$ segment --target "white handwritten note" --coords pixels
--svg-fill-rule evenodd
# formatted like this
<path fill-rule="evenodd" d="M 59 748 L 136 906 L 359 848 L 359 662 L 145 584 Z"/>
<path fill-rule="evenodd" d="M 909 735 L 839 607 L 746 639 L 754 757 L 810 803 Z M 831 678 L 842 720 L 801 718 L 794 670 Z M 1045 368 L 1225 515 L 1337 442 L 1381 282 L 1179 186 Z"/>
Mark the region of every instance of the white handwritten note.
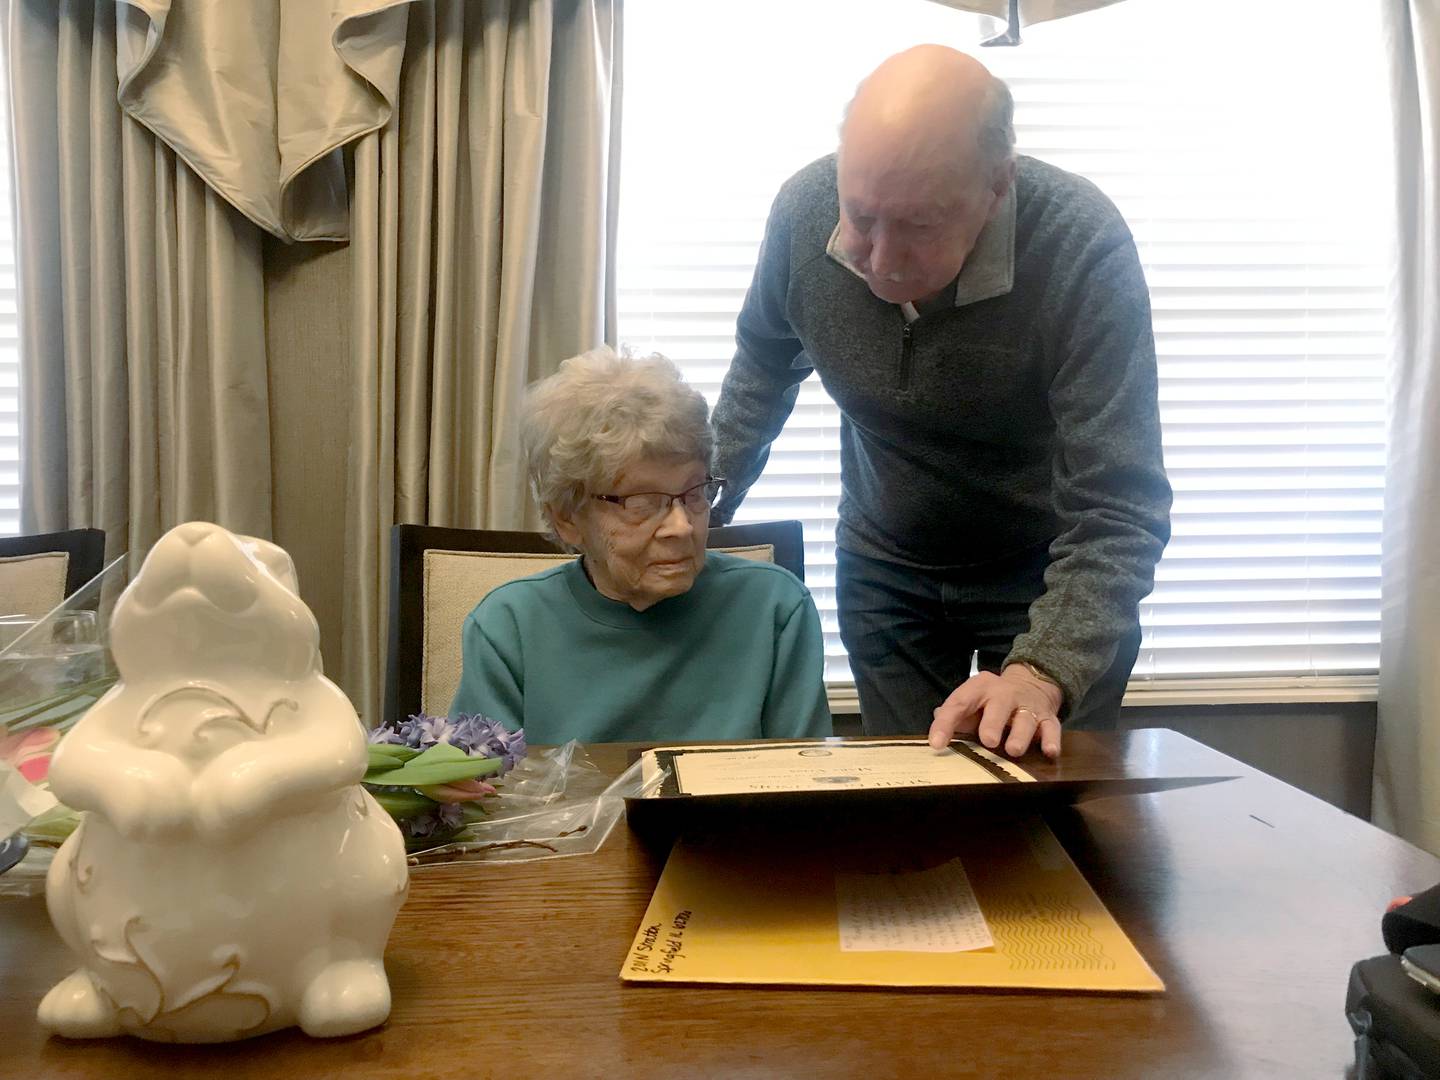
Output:
<path fill-rule="evenodd" d="M 992 936 L 960 860 L 955 859 L 928 870 L 887 874 L 836 873 L 841 950 L 846 951 L 960 952 L 994 946 Z"/>

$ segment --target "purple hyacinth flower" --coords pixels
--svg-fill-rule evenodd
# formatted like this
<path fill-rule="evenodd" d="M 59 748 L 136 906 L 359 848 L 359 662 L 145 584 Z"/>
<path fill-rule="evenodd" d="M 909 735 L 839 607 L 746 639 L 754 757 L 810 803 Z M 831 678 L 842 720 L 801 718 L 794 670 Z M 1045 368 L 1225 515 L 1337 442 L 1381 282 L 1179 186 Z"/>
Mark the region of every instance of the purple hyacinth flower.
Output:
<path fill-rule="evenodd" d="M 455 720 L 455 745 L 463 745 L 472 754 L 477 752 L 486 757 L 501 757 L 504 761 L 503 771 L 508 771 L 525 757 L 526 745 L 522 729 L 511 733 L 501 722 L 476 714 L 461 714 Z"/>
<path fill-rule="evenodd" d="M 441 742 L 446 742 L 472 756 L 503 759 L 502 775 L 517 765 L 526 756 L 527 748 L 523 730 L 509 731 L 502 723 L 479 714 L 461 714 L 454 719 L 415 714 L 395 724 L 384 724 L 369 733 L 371 743 L 403 745 L 422 752 Z"/>

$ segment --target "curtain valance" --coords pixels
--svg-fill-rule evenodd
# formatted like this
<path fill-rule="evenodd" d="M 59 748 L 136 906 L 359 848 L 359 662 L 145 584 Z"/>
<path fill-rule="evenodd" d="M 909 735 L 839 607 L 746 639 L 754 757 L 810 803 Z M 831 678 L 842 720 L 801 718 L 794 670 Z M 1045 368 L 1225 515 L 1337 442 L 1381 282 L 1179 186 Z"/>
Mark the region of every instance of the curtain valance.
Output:
<path fill-rule="evenodd" d="M 348 238 L 346 179 L 340 148 L 360 136 L 386 124 L 396 104 L 411 0 L 245 0 L 119 0 L 116 62 L 121 108 L 175 151 L 212 188 L 262 229 L 287 240 L 342 240 Z"/>

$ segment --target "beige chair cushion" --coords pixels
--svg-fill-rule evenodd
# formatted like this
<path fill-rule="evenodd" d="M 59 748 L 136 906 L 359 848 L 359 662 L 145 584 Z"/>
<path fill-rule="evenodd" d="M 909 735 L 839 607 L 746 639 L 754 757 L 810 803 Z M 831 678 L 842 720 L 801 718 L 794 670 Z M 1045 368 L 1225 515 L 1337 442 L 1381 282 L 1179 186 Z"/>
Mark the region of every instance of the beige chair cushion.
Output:
<path fill-rule="evenodd" d="M 757 544 L 737 547 L 728 547 L 712 549 L 736 556 L 760 562 L 774 562 L 774 546 L 770 544 Z"/>
<path fill-rule="evenodd" d="M 572 561 L 576 556 L 550 553 L 504 553 L 459 551 L 432 549 L 423 553 L 423 622 L 421 706 L 426 715 L 446 715 L 459 683 L 463 664 L 461 633 L 463 621 L 486 594 L 506 582 L 540 572 L 563 562 Z M 761 544 L 719 549 L 737 556 L 763 562 L 774 562 L 774 545 Z"/>
<path fill-rule="evenodd" d="M 497 586 L 573 560 L 576 556 L 548 553 L 505 553 L 434 550 L 423 553 L 423 633 L 422 710 L 429 715 L 446 715 L 460 680 L 462 665 L 461 632 L 463 622 L 478 602 Z"/>
<path fill-rule="evenodd" d="M 68 552 L 47 552 L 20 556 L 0 557 L 0 615 L 24 614 L 41 615 L 48 613 L 64 600 L 69 558 Z"/>

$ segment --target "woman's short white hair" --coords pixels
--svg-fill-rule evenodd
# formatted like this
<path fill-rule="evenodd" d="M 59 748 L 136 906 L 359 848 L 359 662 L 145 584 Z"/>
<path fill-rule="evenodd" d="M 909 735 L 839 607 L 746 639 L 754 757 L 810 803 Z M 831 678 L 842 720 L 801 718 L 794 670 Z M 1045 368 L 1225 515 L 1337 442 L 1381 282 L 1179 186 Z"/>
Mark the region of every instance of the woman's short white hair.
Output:
<path fill-rule="evenodd" d="M 685 381 L 676 365 L 663 355 L 635 356 L 603 346 L 563 361 L 557 372 L 529 387 L 522 415 L 522 444 L 533 494 L 552 530 L 556 513 L 570 518 L 579 512 L 589 494 L 606 494 L 625 468 L 648 458 L 699 460 L 710 469 L 715 445 L 705 398 Z"/>

